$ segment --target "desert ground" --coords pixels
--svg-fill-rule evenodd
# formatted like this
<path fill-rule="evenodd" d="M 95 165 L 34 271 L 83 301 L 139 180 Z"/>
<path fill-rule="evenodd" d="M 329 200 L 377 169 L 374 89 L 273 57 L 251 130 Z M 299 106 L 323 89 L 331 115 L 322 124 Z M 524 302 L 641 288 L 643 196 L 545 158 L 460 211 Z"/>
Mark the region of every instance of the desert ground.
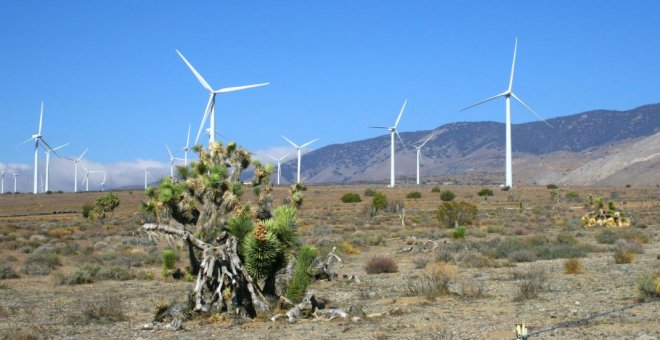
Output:
<path fill-rule="evenodd" d="M 82 218 L 82 204 L 95 201 L 101 192 L 0 195 L 0 335 L 10 339 L 55 338 L 81 339 L 108 338 L 126 339 L 147 338 L 307 339 L 311 338 L 382 339 L 514 339 L 515 323 L 523 323 L 540 338 L 575 339 L 660 339 L 660 301 L 650 299 L 643 303 L 640 282 L 660 271 L 660 192 L 659 188 L 584 187 L 549 189 L 545 187 L 519 187 L 506 192 L 492 186 L 494 197 L 479 197 L 480 186 L 440 186 L 440 191 L 450 190 L 456 194 L 455 201 L 467 201 L 478 207 L 477 219 L 465 227 L 465 236 L 439 223 L 435 213 L 442 201 L 431 186 L 395 188 L 364 186 L 310 186 L 304 196 L 299 233 L 301 242 L 317 246 L 324 255 L 335 245 L 344 263 L 336 280 L 313 282 L 309 288 L 330 307 L 363 311 L 357 319 L 271 321 L 266 317 L 250 320 L 222 314 L 187 321 L 179 332 L 143 326 L 152 322 L 157 306 L 175 301 L 184 301 L 193 283 L 162 276 L 162 251 L 171 248 L 180 253 L 176 266 L 185 271 L 187 256 L 178 242 L 155 242 L 138 231 L 143 216 L 139 203 L 146 197 L 142 191 L 117 191 L 121 204 L 103 223 Z M 628 228 L 584 227 L 579 218 L 591 210 L 589 197 L 612 202 L 634 221 Z M 393 273 L 366 274 L 364 265 L 375 256 L 388 256 L 397 266 Z M 389 207 L 372 215 L 369 210 L 372 198 L 364 195 L 368 187 L 387 195 Z M 362 203 L 343 203 L 339 198 L 349 192 L 360 194 Z M 276 206 L 283 201 L 289 188 L 279 186 L 274 193 Z M 420 191 L 421 198 L 405 198 L 411 191 Z M 356 274 L 360 283 L 343 278 Z M 603 311 L 612 313 L 592 318 Z"/>

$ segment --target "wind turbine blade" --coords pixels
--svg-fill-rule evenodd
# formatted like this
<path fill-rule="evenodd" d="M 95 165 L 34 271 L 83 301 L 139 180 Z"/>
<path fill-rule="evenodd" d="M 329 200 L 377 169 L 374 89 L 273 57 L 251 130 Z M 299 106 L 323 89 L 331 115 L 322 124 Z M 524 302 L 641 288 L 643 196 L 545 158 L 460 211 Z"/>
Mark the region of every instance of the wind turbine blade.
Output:
<path fill-rule="evenodd" d="M 399 122 L 401 118 L 407 103 L 407 98 L 406 100 L 405 98 L 404 103 L 401 109 L 396 121 L 394 125 L 394 129 L 395 128 L 397 127 Z"/>
<path fill-rule="evenodd" d="M 166 147 L 169 155 L 170 160 L 172 160 L 174 158 L 172 153 L 168 145 L 166 143 Z"/>
<path fill-rule="evenodd" d="M 406 144 L 403 141 L 398 131 L 399 130 L 394 130 L 400 142 L 403 146 L 405 148 L 406 148 Z"/>
<path fill-rule="evenodd" d="M 35 138 L 30 137 L 30 138 L 21 143 L 17 145 L 17 147 L 22 145 L 33 140 Z"/>
<path fill-rule="evenodd" d="M 513 60 L 511 69 L 510 80 L 508 89 L 509 93 L 512 89 L 512 85 L 514 76 L 514 71 L 516 58 L 517 46 L 517 38 L 516 36 L 514 48 Z"/>
<path fill-rule="evenodd" d="M 461 112 L 471 108 L 487 102 L 502 96 L 505 96 L 507 92 L 502 92 L 504 93 L 501 93 L 486 99 L 481 101 L 477 103 L 464 108 L 459 111 Z"/>
<path fill-rule="evenodd" d="M 369 128 L 385 129 L 389 129 L 389 127 L 377 126 L 369 126 Z"/>
<path fill-rule="evenodd" d="M 321 138 L 317 138 L 313 140 L 306 143 L 302 145 L 301 144 L 301 148 L 303 148 L 319 140 Z"/>
<path fill-rule="evenodd" d="M 44 105 L 42 100 L 41 104 L 40 119 L 39 123 L 39 127 L 38 134 L 41 135 L 42 131 L 42 125 L 43 117 Z"/>
<path fill-rule="evenodd" d="M 197 78 L 198 80 L 208 91 L 213 92 L 213 90 L 211 87 L 205 80 L 197 71 L 188 61 L 183 55 L 182 53 L 177 50 L 176 51 L 183 60 L 194 74 Z"/>
<path fill-rule="evenodd" d="M 291 154 L 289 153 L 286 154 L 279 159 L 279 161 L 283 160 L 284 159 Z"/>
<path fill-rule="evenodd" d="M 293 146 L 296 148 L 300 148 L 299 146 L 294 143 L 286 137 L 283 134 L 281 137 L 291 144 Z"/>
<path fill-rule="evenodd" d="M 78 161 L 83 158 L 83 156 L 87 153 L 88 149 L 87 147 L 82 154 L 77 158 L 77 162 Z"/>
<path fill-rule="evenodd" d="M 54 151 L 52 147 L 44 140 L 46 139 L 40 138 L 39 138 L 43 144 L 42 147 L 48 151 L 48 150 L 53 152 L 57 155 L 57 152 L 54 152 Z M 45 147 L 43 146 L 44 144 L 45 146 Z"/>
<path fill-rule="evenodd" d="M 277 161 L 279 160 L 274 157 L 270 155 L 268 155 L 266 156 L 276 161 Z"/>
<path fill-rule="evenodd" d="M 264 85 L 268 85 L 271 83 L 262 83 L 258 84 L 248 85 L 243 86 L 231 87 L 223 88 L 213 92 L 218 93 L 224 93 L 242 90 L 257 87 L 266 86 Z"/>
<path fill-rule="evenodd" d="M 511 93 L 511 96 L 528 110 L 535 115 L 542 121 L 547 125 L 552 128 L 552 125 L 551 125 L 542 117 L 533 110 L 526 104 L 513 93 Z"/>
<path fill-rule="evenodd" d="M 433 136 L 433 134 L 429 135 L 425 141 L 419 146 L 419 148 L 423 147 Z"/>
<path fill-rule="evenodd" d="M 61 145 L 51 150 L 54 151 L 55 151 L 64 147 L 68 146 L 71 143 L 68 143 Z"/>
<path fill-rule="evenodd" d="M 186 150 L 189 149 L 189 145 L 190 133 L 191 125 L 189 124 L 187 136 L 186 149 Z"/>
<path fill-rule="evenodd" d="M 209 100 L 206 107 L 204 115 L 199 128 L 198 131 L 194 144 L 197 145 L 202 132 L 205 124 L 210 112 L 212 109 L 212 103 L 214 99 L 215 94 L 211 93 Z"/>

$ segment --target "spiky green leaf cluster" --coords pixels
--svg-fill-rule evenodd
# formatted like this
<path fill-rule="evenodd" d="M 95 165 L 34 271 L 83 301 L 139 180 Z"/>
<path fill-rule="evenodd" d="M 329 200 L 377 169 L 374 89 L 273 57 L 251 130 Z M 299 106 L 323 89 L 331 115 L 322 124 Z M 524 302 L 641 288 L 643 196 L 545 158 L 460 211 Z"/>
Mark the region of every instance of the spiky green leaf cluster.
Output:
<path fill-rule="evenodd" d="M 258 280 L 273 276 L 285 265 L 285 254 L 281 243 L 275 234 L 266 230 L 265 226 L 262 224 L 256 227 L 253 231 L 244 238 L 242 246 L 245 266 L 249 274 L 254 278 Z"/>
<path fill-rule="evenodd" d="M 313 274 L 312 269 L 313 264 L 317 258 L 318 254 L 318 250 L 312 246 L 302 246 L 299 250 L 296 256 L 296 263 L 292 277 L 285 293 L 285 296 L 295 303 L 301 302 L 304 297 L 307 288 L 311 282 Z"/>

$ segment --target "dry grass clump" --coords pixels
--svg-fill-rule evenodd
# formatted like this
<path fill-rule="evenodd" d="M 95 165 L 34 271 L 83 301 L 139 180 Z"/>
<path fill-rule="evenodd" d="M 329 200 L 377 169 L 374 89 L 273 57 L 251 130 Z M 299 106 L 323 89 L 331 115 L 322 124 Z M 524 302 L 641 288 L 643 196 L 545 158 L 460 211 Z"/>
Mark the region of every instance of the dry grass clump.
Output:
<path fill-rule="evenodd" d="M 386 256 L 375 256 L 370 258 L 364 266 L 364 268 L 367 274 L 393 273 L 398 271 L 398 267 L 396 261 L 392 257 Z"/>
<path fill-rule="evenodd" d="M 519 289 L 518 295 L 514 299 L 514 301 L 521 301 L 536 298 L 544 288 L 544 283 L 547 279 L 547 274 L 545 270 L 541 269 L 535 269 L 531 268 L 526 271 L 514 271 L 512 276 L 514 280 L 521 280 L 520 284 L 518 285 Z"/>
<path fill-rule="evenodd" d="M 627 250 L 622 249 L 616 250 L 613 256 L 616 264 L 626 264 L 631 263 L 634 261 L 635 257 L 634 253 L 631 252 Z"/>
<path fill-rule="evenodd" d="M 74 316 L 75 321 L 79 321 L 84 323 L 99 322 L 115 322 L 128 320 L 124 312 L 125 307 L 120 297 L 107 294 L 93 300 L 85 302 L 80 310 L 79 314 Z"/>
<path fill-rule="evenodd" d="M 413 262 L 415 270 L 416 269 L 421 269 L 426 267 L 426 266 L 429 262 L 429 258 L 424 256 L 419 256 L 414 258 L 413 257 Z"/>
<path fill-rule="evenodd" d="M 348 255 L 352 255 L 359 254 L 360 250 L 352 243 L 348 241 L 345 241 L 338 244 L 338 248 L 343 254 Z"/>
<path fill-rule="evenodd" d="M 564 272 L 567 274 L 577 274 L 581 272 L 583 267 L 583 266 L 579 259 L 575 258 L 571 258 L 564 261 Z"/>
<path fill-rule="evenodd" d="M 483 284 L 473 281 L 464 281 L 461 287 L 461 293 L 462 297 L 475 299 L 482 298 L 486 297 L 486 291 Z"/>
<path fill-rule="evenodd" d="M 643 301 L 660 298 L 660 271 L 657 271 L 651 275 L 646 275 L 641 278 L 638 282 L 638 289 L 640 293 L 640 300 Z"/>
<path fill-rule="evenodd" d="M 54 254 L 31 254 L 26 260 L 24 264 L 23 271 L 24 272 L 31 275 L 47 275 L 53 270 L 57 267 L 61 266 L 61 262 L 59 257 Z"/>
<path fill-rule="evenodd" d="M 19 276 L 16 272 L 9 264 L 5 263 L 0 263 L 0 280 L 7 279 L 11 279 L 18 278 Z"/>
<path fill-rule="evenodd" d="M 457 266 L 443 262 L 434 262 L 426 265 L 425 272 L 421 278 L 411 278 L 407 283 L 403 293 L 406 296 L 424 296 L 430 299 L 449 294 L 449 284 L 455 281 L 459 276 Z"/>

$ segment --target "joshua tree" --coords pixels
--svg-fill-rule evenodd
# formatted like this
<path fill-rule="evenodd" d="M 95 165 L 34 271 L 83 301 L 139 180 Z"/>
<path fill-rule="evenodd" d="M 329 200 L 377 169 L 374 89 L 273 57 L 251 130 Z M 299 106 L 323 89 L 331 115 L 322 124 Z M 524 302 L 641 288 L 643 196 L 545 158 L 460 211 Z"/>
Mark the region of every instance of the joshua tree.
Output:
<path fill-rule="evenodd" d="M 302 203 L 305 187 L 300 184 L 292 185 L 288 204 L 272 209 L 272 185 L 269 179 L 273 168 L 251 159 L 251 154 L 232 142 L 225 146 L 216 141 L 210 145 L 208 151 L 199 146 L 193 148 L 199 155 L 199 161 L 178 169 L 178 179 L 164 177 L 158 187 L 147 190 L 148 200 L 142 203 L 143 210 L 152 213 L 158 223 L 142 225 L 141 230 L 154 237 L 177 237 L 182 239 L 188 247 L 191 274 L 197 276 L 193 291 L 193 310 L 198 312 L 234 310 L 251 317 L 260 312 L 270 313 L 270 304 L 276 296 L 276 275 L 284 271 L 290 258 L 300 247 L 296 240 L 298 223 L 297 210 Z M 256 195 L 256 202 L 241 202 L 240 198 L 245 189 L 251 189 Z M 241 175 L 251 165 L 255 174 L 250 182 L 242 182 Z"/>

